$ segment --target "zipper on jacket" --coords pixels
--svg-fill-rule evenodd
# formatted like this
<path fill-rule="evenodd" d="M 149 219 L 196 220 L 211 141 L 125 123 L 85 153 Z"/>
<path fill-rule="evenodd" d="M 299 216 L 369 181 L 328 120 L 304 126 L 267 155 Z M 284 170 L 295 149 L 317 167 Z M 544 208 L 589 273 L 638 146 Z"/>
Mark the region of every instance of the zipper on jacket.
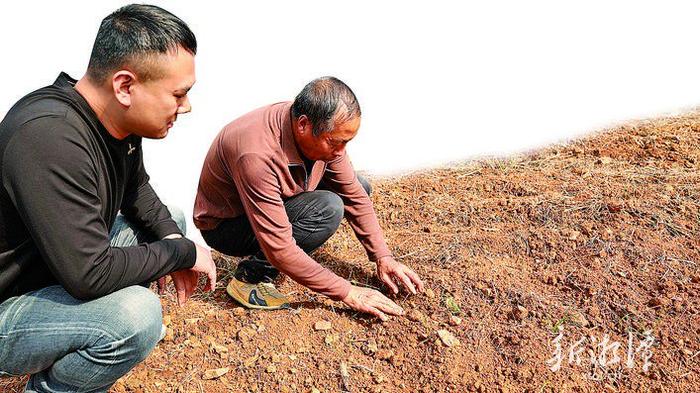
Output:
<path fill-rule="evenodd" d="M 303 187 L 304 191 L 308 191 L 308 176 L 307 171 L 304 164 L 288 164 L 288 167 L 301 167 L 303 171 L 304 175 L 304 183 Z"/>

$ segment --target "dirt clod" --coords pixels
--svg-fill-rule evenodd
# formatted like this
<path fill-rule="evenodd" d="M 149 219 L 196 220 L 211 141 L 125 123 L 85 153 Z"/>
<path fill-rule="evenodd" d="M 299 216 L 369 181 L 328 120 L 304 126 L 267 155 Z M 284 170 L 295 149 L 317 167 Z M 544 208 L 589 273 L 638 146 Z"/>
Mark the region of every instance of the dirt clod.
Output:
<path fill-rule="evenodd" d="M 460 341 L 450 332 L 446 330 L 442 329 L 437 331 L 437 334 L 440 340 L 444 345 L 448 347 L 457 346 L 460 344 Z"/>
<path fill-rule="evenodd" d="M 511 316 L 513 320 L 521 321 L 526 318 L 527 318 L 529 314 L 529 310 L 523 306 L 519 305 L 515 305 L 517 306 L 514 306 L 511 312 Z"/>
<path fill-rule="evenodd" d="M 322 320 L 321 321 L 317 321 L 314 325 L 314 329 L 318 331 L 322 331 L 329 330 L 332 328 L 332 325 L 330 321 Z"/>
<path fill-rule="evenodd" d="M 253 328 L 249 326 L 246 326 L 238 331 L 237 334 L 238 339 L 243 342 L 248 342 L 252 340 L 256 335 L 257 333 L 256 329 Z"/>
<path fill-rule="evenodd" d="M 223 367 L 225 368 L 210 369 L 205 371 L 202 376 L 202 379 L 207 380 L 216 379 L 224 375 L 229 372 L 229 368 L 227 367 Z"/>

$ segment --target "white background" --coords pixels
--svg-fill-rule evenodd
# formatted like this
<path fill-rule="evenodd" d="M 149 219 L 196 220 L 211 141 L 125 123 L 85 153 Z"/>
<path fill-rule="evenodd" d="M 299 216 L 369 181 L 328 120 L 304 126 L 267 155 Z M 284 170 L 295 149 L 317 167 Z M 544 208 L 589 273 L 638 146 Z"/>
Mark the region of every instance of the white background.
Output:
<path fill-rule="evenodd" d="M 197 83 L 191 93 L 193 113 L 180 117 L 166 140 L 148 142 L 145 147 L 146 163 L 154 186 L 166 203 L 180 206 L 190 216 L 202 161 L 212 139 L 225 123 L 254 108 L 294 97 L 307 81 L 319 76 L 335 75 L 351 86 L 360 100 L 364 117 L 359 135 L 348 147 L 356 169 L 384 175 L 484 155 L 501 155 L 571 138 L 618 121 L 676 111 L 695 106 L 700 101 L 699 10 L 692 2 L 588 1 L 574 5 L 561 1 L 492 1 L 469 5 L 458 2 L 304 1 L 214 2 L 215 1 L 154 1 L 186 21 L 195 33 L 200 44 L 196 61 Z M 126 2 L 108 1 L 25 1 L 0 4 L 1 62 L 0 117 L 25 93 L 53 82 L 61 70 L 79 79 L 85 70 L 96 31 L 102 18 Z"/>

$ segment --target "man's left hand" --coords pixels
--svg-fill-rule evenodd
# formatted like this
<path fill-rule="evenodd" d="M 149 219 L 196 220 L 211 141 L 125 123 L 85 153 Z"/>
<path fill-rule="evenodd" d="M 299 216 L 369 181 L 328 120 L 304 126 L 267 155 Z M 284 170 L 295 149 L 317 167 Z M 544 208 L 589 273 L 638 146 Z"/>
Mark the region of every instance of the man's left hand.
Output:
<path fill-rule="evenodd" d="M 178 306 L 183 306 L 196 289 L 198 284 L 199 273 L 191 269 L 185 269 L 173 272 L 170 274 L 176 290 L 176 297 Z"/>
<path fill-rule="evenodd" d="M 422 292 L 424 287 L 420 277 L 411 269 L 405 265 L 397 261 L 391 256 L 381 257 L 377 262 L 377 274 L 380 280 L 389 287 L 393 294 L 399 294 L 399 286 L 401 286 L 409 292 L 415 295 L 417 292 Z"/>

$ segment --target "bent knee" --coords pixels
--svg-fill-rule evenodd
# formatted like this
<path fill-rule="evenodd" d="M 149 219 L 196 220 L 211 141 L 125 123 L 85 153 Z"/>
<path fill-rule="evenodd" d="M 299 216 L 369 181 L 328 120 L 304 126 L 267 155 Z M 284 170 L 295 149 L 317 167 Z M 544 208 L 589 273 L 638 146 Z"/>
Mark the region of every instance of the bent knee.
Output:
<path fill-rule="evenodd" d="M 114 311 L 111 315 L 113 320 L 107 322 L 112 334 L 122 340 L 129 341 L 133 345 L 148 352 L 154 347 L 160 337 L 162 324 L 162 309 L 160 301 L 157 295 L 147 288 L 140 286 L 131 286 L 116 292 Z"/>
<path fill-rule="evenodd" d="M 172 218 L 175 222 L 178 227 L 183 234 L 186 235 L 186 220 L 184 212 L 180 208 L 173 206 L 167 206 Z"/>
<path fill-rule="evenodd" d="M 360 183 L 367 194 L 369 196 L 371 195 L 372 189 L 371 185 L 368 180 L 364 177 L 359 175 L 357 175 L 357 178 Z"/>
<path fill-rule="evenodd" d="M 340 196 L 333 192 L 325 190 L 321 190 L 317 191 L 314 191 L 318 193 L 319 197 L 318 197 L 322 207 L 322 211 L 325 218 L 333 222 L 337 222 L 339 224 L 343 217 L 344 213 L 344 204 L 342 199 Z"/>

